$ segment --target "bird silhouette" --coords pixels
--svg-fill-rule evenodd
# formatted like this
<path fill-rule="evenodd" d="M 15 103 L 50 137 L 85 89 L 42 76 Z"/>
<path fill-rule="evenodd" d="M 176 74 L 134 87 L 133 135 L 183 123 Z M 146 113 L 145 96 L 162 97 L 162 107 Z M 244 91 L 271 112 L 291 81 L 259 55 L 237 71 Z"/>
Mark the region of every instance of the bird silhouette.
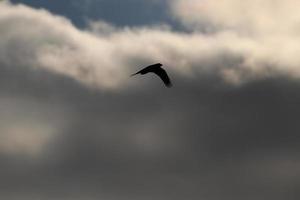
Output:
<path fill-rule="evenodd" d="M 135 73 L 130 76 L 134 76 L 138 74 L 144 75 L 151 72 L 155 74 L 160 77 L 163 82 L 164 82 L 165 86 L 170 87 L 172 87 L 172 83 L 167 73 L 161 66 L 164 66 L 160 63 L 158 63 L 148 66 L 141 70 L 136 73 Z"/>

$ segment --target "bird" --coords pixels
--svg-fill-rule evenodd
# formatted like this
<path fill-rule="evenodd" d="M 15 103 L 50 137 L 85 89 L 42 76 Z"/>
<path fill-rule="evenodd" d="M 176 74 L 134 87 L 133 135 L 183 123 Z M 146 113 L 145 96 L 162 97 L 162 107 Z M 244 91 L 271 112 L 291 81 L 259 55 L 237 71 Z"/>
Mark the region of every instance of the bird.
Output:
<path fill-rule="evenodd" d="M 172 87 L 172 83 L 167 73 L 162 67 L 163 65 L 161 63 L 157 63 L 146 67 L 139 71 L 131 75 L 132 76 L 134 76 L 138 74 L 144 75 L 151 72 L 155 74 L 161 78 L 161 79 L 164 83 L 166 87 Z"/>

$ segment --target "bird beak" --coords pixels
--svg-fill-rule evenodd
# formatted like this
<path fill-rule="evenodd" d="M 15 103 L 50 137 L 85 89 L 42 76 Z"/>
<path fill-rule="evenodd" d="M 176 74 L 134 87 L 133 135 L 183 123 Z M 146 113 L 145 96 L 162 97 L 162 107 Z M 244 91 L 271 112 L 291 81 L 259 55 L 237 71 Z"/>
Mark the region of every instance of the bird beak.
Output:
<path fill-rule="evenodd" d="M 132 73 L 131 77 L 136 75 L 140 73 L 138 72 L 133 74 Z"/>

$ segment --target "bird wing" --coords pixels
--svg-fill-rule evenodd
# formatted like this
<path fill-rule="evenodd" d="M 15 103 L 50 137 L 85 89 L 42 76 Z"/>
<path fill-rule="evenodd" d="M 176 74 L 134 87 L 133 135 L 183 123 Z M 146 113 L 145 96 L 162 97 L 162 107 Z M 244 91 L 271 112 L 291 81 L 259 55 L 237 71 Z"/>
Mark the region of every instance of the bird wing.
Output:
<path fill-rule="evenodd" d="M 172 87 L 172 84 L 170 79 L 167 73 L 163 68 L 159 68 L 159 69 L 154 71 L 155 74 L 159 76 L 167 87 Z"/>

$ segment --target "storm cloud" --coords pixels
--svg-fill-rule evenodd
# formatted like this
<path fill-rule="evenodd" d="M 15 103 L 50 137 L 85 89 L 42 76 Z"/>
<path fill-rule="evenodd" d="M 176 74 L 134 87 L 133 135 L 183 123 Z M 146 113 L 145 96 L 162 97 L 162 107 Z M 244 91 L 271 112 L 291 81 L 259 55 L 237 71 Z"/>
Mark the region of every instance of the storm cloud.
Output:
<path fill-rule="evenodd" d="M 0 109 L 0 159 L 1 165 L 0 198 L 9 200 L 54 199 L 60 200 L 129 199 L 145 200 L 150 199 L 193 199 L 197 200 L 240 199 L 299 199 L 299 162 L 300 127 L 298 122 L 300 97 L 299 92 L 300 87 L 296 53 L 298 46 L 290 44 L 298 40 L 295 33 L 287 29 L 269 35 L 272 26 L 267 17 L 281 13 L 281 17 L 294 16 L 292 20 L 278 20 L 296 28 L 297 15 L 291 7 L 289 16 L 284 11 L 293 1 L 278 2 L 278 13 L 266 5 L 261 7 L 261 13 L 257 14 L 256 2 L 227 0 L 225 4 L 215 1 L 188 1 L 169 1 L 171 16 L 184 26 L 187 30 L 176 30 L 169 24 L 148 25 L 133 27 L 117 27 L 107 22 L 91 20 L 85 29 L 76 28 L 66 17 L 57 16 L 47 11 L 6 2 L 0 4 Z M 165 89 L 155 76 L 128 78 L 130 74 L 140 67 L 158 61 L 164 63 L 174 82 L 173 89 Z M 238 17 L 241 6 L 249 6 L 247 18 Z M 256 24 L 256 18 L 260 18 L 262 12 L 267 25 L 264 29 Z M 232 12 L 232 18 L 226 14 Z"/>

